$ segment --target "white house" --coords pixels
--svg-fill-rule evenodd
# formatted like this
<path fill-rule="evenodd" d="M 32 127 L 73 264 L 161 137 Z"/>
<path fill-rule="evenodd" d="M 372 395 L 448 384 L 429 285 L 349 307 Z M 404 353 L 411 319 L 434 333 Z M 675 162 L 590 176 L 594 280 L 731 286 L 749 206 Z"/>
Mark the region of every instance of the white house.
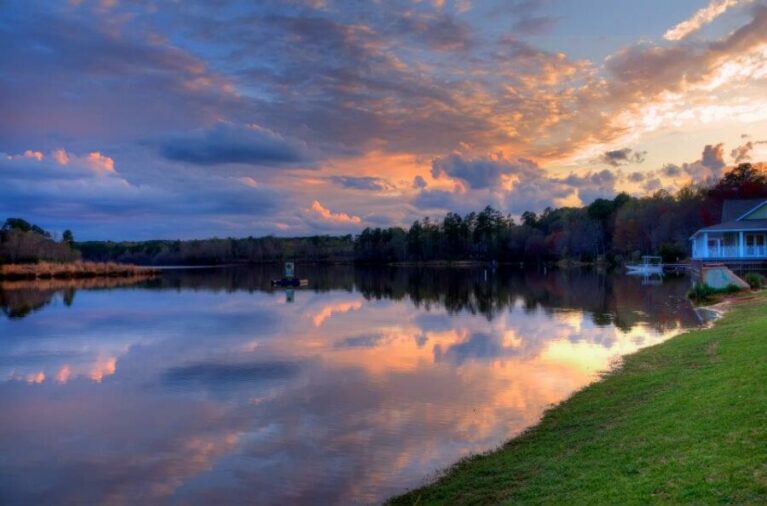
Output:
<path fill-rule="evenodd" d="M 767 260 L 767 199 L 753 199 L 749 200 L 729 200 L 724 202 L 722 212 L 722 223 L 698 230 L 690 239 L 692 243 L 692 258 L 698 260 Z"/>

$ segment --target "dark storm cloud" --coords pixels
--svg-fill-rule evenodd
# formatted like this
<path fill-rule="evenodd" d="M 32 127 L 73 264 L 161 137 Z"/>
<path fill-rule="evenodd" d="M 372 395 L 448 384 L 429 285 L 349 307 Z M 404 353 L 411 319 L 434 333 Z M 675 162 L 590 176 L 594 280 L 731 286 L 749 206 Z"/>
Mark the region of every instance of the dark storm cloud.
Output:
<path fill-rule="evenodd" d="M 301 143 L 287 139 L 267 129 L 254 126 L 238 126 L 226 123 L 220 123 L 208 130 L 170 138 L 162 144 L 160 150 L 162 155 L 169 160 L 191 163 L 200 165 L 239 164 L 268 165 L 281 165 L 309 161 L 305 146 Z"/>

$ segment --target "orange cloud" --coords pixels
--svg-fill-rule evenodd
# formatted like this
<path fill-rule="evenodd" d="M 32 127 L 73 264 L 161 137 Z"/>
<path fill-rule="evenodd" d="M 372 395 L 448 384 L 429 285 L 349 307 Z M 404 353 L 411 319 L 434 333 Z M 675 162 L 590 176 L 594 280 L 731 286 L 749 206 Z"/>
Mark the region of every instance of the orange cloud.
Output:
<path fill-rule="evenodd" d="M 112 375 L 116 372 L 116 357 L 112 357 L 105 360 L 99 360 L 94 366 L 90 373 L 90 378 L 96 382 L 100 383 L 104 377 Z"/>
<path fill-rule="evenodd" d="M 67 383 L 70 378 L 72 373 L 71 369 L 68 365 L 64 365 L 58 372 L 55 377 L 55 381 L 59 383 Z"/>
<path fill-rule="evenodd" d="M 39 161 L 41 161 L 44 157 L 43 153 L 39 151 L 34 151 L 28 150 L 24 152 L 24 157 L 29 158 L 33 158 Z"/>
<path fill-rule="evenodd" d="M 114 167 L 114 160 L 107 156 L 103 155 L 99 152 L 90 152 L 87 156 L 85 160 L 87 166 L 96 172 L 102 174 L 115 172 Z"/>
<path fill-rule="evenodd" d="M 321 204 L 318 200 L 314 200 L 309 210 L 312 213 L 318 216 L 322 219 L 329 222 L 344 224 L 361 224 L 361 218 L 357 216 L 347 214 L 343 212 L 335 213 L 324 207 Z"/>
<path fill-rule="evenodd" d="M 312 320 L 315 326 L 320 327 L 329 318 L 334 314 L 340 313 L 344 313 L 362 308 L 362 301 L 354 301 L 337 303 L 328 305 L 322 308 L 318 313 L 313 316 Z"/>

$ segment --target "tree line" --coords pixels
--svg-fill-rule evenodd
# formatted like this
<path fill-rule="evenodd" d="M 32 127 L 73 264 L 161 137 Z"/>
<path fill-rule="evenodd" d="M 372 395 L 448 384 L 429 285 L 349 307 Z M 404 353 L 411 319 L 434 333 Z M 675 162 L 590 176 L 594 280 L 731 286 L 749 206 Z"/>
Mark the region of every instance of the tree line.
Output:
<path fill-rule="evenodd" d="M 355 259 L 361 262 L 374 263 L 472 260 L 508 262 L 551 262 L 565 260 L 617 262 L 644 254 L 660 254 L 668 261 L 682 259 L 688 256 L 690 236 L 699 228 L 720 222 L 722 202 L 727 199 L 767 197 L 767 175 L 759 168 L 745 162 L 730 170 L 718 181 L 710 185 L 688 185 L 674 194 L 660 190 L 649 196 L 636 198 L 622 192 L 612 199 L 598 199 L 585 207 L 546 208 L 542 213 L 524 212 L 519 221 L 490 207 L 463 216 L 450 212 L 440 220 L 426 218 L 414 222 L 407 230 L 401 227 L 381 228 L 366 228 L 356 239 L 354 245 Z"/>
<path fill-rule="evenodd" d="M 80 260 L 80 253 L 75 247 L 73 233 L 67 229 L 63 234 L 60 240 L 55 239 L 51 234 L 40 227 L 20 218 L 8 218 L 0 229 L 0 263 L 29 263 L 41 261 L 62 262 L 68 262 Z"/>
<path fill-rule="evenodd" d="M 114 242 L 110 241 L 93 241 L 76 243 L 84 259 L 91 261 L 112 261 L 142 265 L 217 265 L 235 263 L 259 263 L 283 261 L 288 259 L 306 262 L 353 262 L 354 240 L 351 235 L 337 236 L 321 236 L 282 238 L 270 236 L 257 238 L 253 237 L 241 238 L 216 238 L 197 240 L 166 240 Z"/>
<path fill-rule="evenodd" d="M 410 227 L 367 228 L 357 235 L 281 238 L 277 237 L 217 238 L 199 240 L 111 241 L 75 242 L 71 231 L 66 231 L 58 241 L 44 230 L 19 218 L 9 218 L 0 231 L 0 262 L 70 261 L 74 260 L 111 261 L 144 265 L 212 265 L 232 263 L 258 263 L 283 261 L 384 263 L 444 261 L 553 262 L 562 260 L 618 262 L 644 254 L 660 254 L 668 261 L 688 257 L 689 238 L 697 229 L 720 222 L 722 202 L 726 199 L 767 197 L 767 177 L 761 167 L 744 162 L 728 171 L 720 180 L 708 185 L 688 185 L 674 194 L 661 190 L 647 197 L 633 197 L 623 192 L 611 199 L 598 199 L 583 207 L 546 208 L 542 213 L 524 212 L 518 220 L 491 207 L 464 215 L 450 212 L 440 219 L 425 218 L 414 222 Z"/>

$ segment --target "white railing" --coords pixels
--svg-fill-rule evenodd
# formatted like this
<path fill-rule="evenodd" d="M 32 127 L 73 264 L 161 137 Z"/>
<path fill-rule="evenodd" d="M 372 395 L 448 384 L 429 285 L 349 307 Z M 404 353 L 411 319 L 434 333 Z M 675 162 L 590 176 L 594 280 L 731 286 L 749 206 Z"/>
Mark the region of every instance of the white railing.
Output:
<path fill-rule="evenodd" d="M 695 258 L 763 258 L 767 257 L 767 246 L 744 246 L 742 255 L 739 246 L 724 246 L 720 247 L 713 247 L 707 248 L 695 247 L 693 254 Z"/>

